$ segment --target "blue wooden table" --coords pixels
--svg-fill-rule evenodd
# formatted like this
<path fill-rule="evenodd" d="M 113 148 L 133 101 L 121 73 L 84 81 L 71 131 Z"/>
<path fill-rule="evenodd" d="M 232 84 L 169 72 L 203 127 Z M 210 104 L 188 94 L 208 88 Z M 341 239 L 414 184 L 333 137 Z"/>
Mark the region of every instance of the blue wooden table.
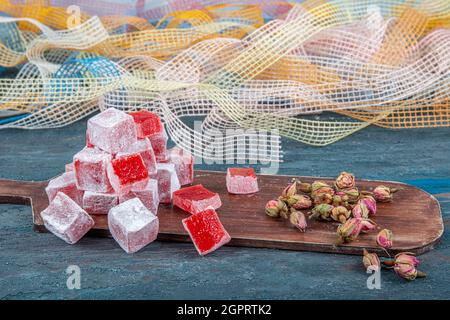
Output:
<path fill-rule="evenodd" d="M 155 242 L 137 254 L 127 255 L 112 239 L 98 238 L 85 238 L 72 247 L 50 234 L 39 234 L 32 231 L 31 211 L 29 207 L 14 205 L 0 205 L 0 299 L 41 299 L 54 298 L 95 299 L 235 299 L 239 298 L 280 299 L 425 299 L 450 298 L 450 238 L 448 229 L 435 250 L 421 256 L 421 269 L 429 274 L 428 278 L 409 283 L 398 278 L 391 272 L 381 273 L 381 290 L 368 290 L 366 283 L 367 277 L 359 256 L 351 256 L 263 249 L 225 247 L 205 257 L 199 257 L 192 244 Z M 330 146 L 320 148 L 307 146 L 293 141 L 283 140 L 284 162 L 280 166 L 279 174 L 321 176 L 335 176 L 342 170 L 353 172 L 358 178 L 396 180 L 414 184 L 437 196 L 440 202 L 446 229 L 450 215 L 450 198 L 444 194 L 450 192 L 450 128 L 394 131 L 372 126 Z M 62 129 L 33 131 L 8 130 L 0 131 L 0 179 L 44 180 L 59 174 L 84 143 L 86 122 L 82 121 Z M 69 290 L 66 285 L 68 265 L 78 265 L 81 271 L 81 290 Z M 225 165 L 199 165 L 198 169 L 225 170 Z"/>

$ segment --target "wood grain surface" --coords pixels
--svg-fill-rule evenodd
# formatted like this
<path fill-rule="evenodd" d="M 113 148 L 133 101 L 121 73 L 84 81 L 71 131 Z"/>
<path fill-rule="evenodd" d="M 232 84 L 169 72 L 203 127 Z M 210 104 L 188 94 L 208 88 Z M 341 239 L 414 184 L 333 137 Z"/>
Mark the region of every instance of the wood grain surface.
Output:
<path fill-rule="evenodd" d="M 234 195 L 226 193 L 225 172 L 197 171 L 195 175 L 195 184 L 202 184 L 209 189 L 220 194 L 223 204 L 218 213 L 223 224 L 232 237 L 232 241 L 227 245 L 234 246 L 257 247 L 351 254 L 360 254 L 363 247 L 383 255 L 387 254 L 377 246 L 375 239 L 377 232 L 362 235 L 354 242 L 339 246 L 335 246 L 337 223 L 309 221 L 307 233 L 301 233 L 291 226 L 284 220 L 271 218 L 265 215 L 264 210 L 265 203 L 279 195 L 284 186 L 288 184 L 294 176 L 282 176 L 258 175 L 260 192 L 250 195 Z M 362 190 L 371 190 L 379 184 L 402 188 L 395 196 L 395 201 L 391 203 L 379 203 L 377 213 L 374 219 L 380 228 L 388 228 L 394 232 L 394 245 L 390 252 L 408 251 L 421 254 L 432 249 L 442 236 L 444 228 L 438 201 L 431 195 L 416 187 L 396 182 L 359 180 L 356 185 Z M 44 189 L 48 182 L 31 182 L 7 180 L 0 180 L 0 203 L 27 204 L 31 205 L 35 230 L 44 232 L 46 230 L 42 223 L 40 213 L 49 204 Z M 190 240 L 180 221 L 189 215 L 180 209 L 169 205 L 160 205 L 158 213 L 160 224 L 159 240 L 186 242 Z M 109 236 L 106 215 L 94 215 L 96 225 L 89 235 Z M 314 180 L 333 181 L 329 179 L 309 177 L 296 177 L 307 183 Z"/>

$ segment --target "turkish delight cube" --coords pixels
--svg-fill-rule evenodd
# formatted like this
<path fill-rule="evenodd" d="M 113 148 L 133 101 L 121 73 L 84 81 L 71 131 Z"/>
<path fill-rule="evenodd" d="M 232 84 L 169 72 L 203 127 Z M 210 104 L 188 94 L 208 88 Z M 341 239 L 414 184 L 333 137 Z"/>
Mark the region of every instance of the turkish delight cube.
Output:
<path fill-rule="evenodd" d="M 149 179 L 147 185 L 141 190 L 134 190 L 132 189 L 129 193 L 119 196 L 119 202 L 122 203 L 136 197 L 139 198 L 146 207 L 148 209 L 155 215 L 157 215 L 159 203 L 158 181 L 154 179 Z"/>
<path fill-rule="evenodd" d="M 131 154 L 118 157 L 109 162 L 107 169 L 109 180 L 113 188 L 118 195 L 127 193 L 133 189 L 143 189 L 147 183 L 149 175 L 146 167 L 140 154 Z"/>
<path fill-rule="evenodd" d="M 106 110 L 88 120 L 88 134 L 87 132 L 88 139 L 88 143 L 109 153 L 114 154 L 121 151 L 128 146 L 134 143 L 137 139 L 136 127 L 132 117 L 124 112 L 113 108 L 110 108 Z"/>
<path fill-rule="evenodd" d="M 223 226 L 217 214 L 213 208 L 209 208 L 204 211 L 196 214 L 194 214 L 189 217 L 182 220 L 183 226 L 189 234 L 199 254 L 203 256 L 217 249 L 231 240 L 230 236 Z"/>
<path fill-rule="evenodd" d="M 151 142 L 156 159 L 158 162 L 166 159 L 166 146 L 168 138 L 165 130 L 160 118 L 157 114 L 150 112 L 146 110 L 142 110 L 130 113 L 130 116 L 132 116 L 136 124 L 137 134 L 138 138 L 143 138 L 147 137 Z"/>
<path fill-rule="evenodd" d="M 178 207 L 192 214 L 196 214 L 202 212 L 206 210 L 206 208 L 211 207 L 214 209 L 218 209 L 222 205 L 221 200 L 218 194 L 211 191 L 207 189 L 201 185 L 193 185 L 195 186 L 186 187 L 176 191 L 173 194 L 173 204 Z"/>
<path fill-rule="evenodd" d="M 137 153 L 140 154 L 149 173 L 150 174 L 156 174 L 156 160 L 152 146 L 152 145 L 148 138 L 139 139 L 134 143 L 128 146 L 121 152 L 117 153 L 116 157 L 120 157 L 124 155 L 128 155 Z"/>
<path fill-rule="evenodd" d="M 43 220 L 44 224 L 47 229 L 58 237 L 70 244 L 74 244 L 84 236 L 94 225 L 94 221 L 85 210 L 83 210 L 80 206 L 64 193 L 58 192 L 47 208 L 40 213 Z"/>
<path fill-rule="evenodd" d="M 74 171 L 74 167 L 73 162 L 66 164 L 65 167 L 65 172 L 72 172 Z"/>
<path fill-rule="evenodd" d="M 108 179 L 107 172 L 107 165 L 111 160 L 111 155 L 95 148 L 85 148 L 74 156 L 73 161 L 77 187 L 82 190 L 100 192 L 107 192 L 111 191 L 111 186 Z"/>
<path fill-rule="evenodd" d="M 102 193 L 89 191 L 85 191 L 83 198 L 83 209 L 90 214 L 108 214 L 109 210 L 118 204 L 118 196 L 113 193 Z"/>
<path fill-rule="evenodd" d="M 72 200 L 81 205 L 82 203 L 83 191 L 78 189 L 76 185 L 75 172 L 67 172 L 51 180 L 45 190 L 47 194 L 50 203 L 54 199 L 58 192 L 62 192 L 71 198 Z"/>
<path fill-rule="evenodd" d="M 109 211 L 108 220 L 109 229 L 113 237 L 124 250 L 128 253 L 132 253 L 137 251 L 154 241 L 157 237 L 159 229 L 159 222 L 158 217 L 145 207 L 143 203 L 138 198 L 134 198 L 120 204 Z"/>
<path fill-rule="evenodd" d="M 229 193 L 238 194 L 246 194 L 255 193 L 259 191 L 257 179 L 255 172 L 253 168 L 228 168 L 227 172 L 226 181 L 227 189 Z"/>
<path fill-rule="evenodd" d="M 173 192 L 180 189 L 180 185 L 175 169 L 174 165 L 170 163 L 157 163 L 157 172 L 156 177 L 158 181 L 158 188 L 160 203 L 170 204 L 172 200 Z"/>
<path fill-rule="evenodd" d="M 193 183 L 193 175 L 194 171 L 193 170 L 194 160 L 193 156 L 189 153 L 178 147 L 173 147 L 167 151 L 167 158 L 169 162 L 174 164 L 177 175 L 181 185 L 185 185 Z"/>

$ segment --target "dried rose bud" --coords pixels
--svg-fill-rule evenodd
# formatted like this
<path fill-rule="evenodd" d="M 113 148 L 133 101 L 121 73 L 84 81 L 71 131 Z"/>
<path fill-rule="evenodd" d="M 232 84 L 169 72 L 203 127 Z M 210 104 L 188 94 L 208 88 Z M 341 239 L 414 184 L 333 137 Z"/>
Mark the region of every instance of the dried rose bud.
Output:
<path fill-rule="evenodd" d="M 297 185 L 298 190 L 304 193 L 311 193 L 311 185 L 310 183 L 298 182 Z"/>
<path fill-rule="evenodd" d="M 377 224 L 372 220 L 370 219 L 360 219 L 361 227 L 361 232 L 363 232 L 365 233 L 376 229 Z"/>
<path fill-rule="evenodd" d="M 387 229 L 382 229 L 378 234 L 376 239 L 377 243 L 379 246 L 387 249 L 392 247 L 393 243 L 393 234 L 391 230 Z"/>
<path fill-rule="evenodd" d="M 279 200 L 271 200 L 267 202 L 265 208 L 266 214 L 271 217 L 279 217 L 282 212 L 286 212 L 288 209 L 286 205 L 283 201 Z"/>
<path fill-rule="evenodd" d="M 380 260 L 377 254 L 375 253 L 370 253 L 365 249 L 364 248 L 363 255 L 363 263 L 366 270 L 370 267 L 374 268 L 374 270 L 379 270 L 381 266 Z"/>
<path fill-rule="evenodd" d="M 345 206 L 347 209 L 348 205 L 348 196 L 344 193 L 340 192 L 336 192 L 334 196 L 333 195 L 332 204 L 335 206 Z"/>
<path fill-rule="evenodd" d="M 394 270 L 396 274 L 405 279 L 410 281 L 415 279 L 418 277 L 426 277 L 426 274 L 416 269 L 420 261 L 411 253 L 400 253 L 395 256 L 394 261 Z"/>
<path fill-rule="evenodd" d="M 351 203 L 355 203 L 359 200 L 360 196 L 360 194 L 359 190 L 355 187 L 352 188 L 343 190 L 340 191 L 348 197 L 348 202 Z"/>
<path fill-rule="evenodd" d="M 331 214 L 331 218 L 336 221 L 343 223 L 345 223 L 350 216 L 350 211 L 346 208 L 342 206 L 338 206 L 333 208 Z"/>
<path fill-rule="evenodd" d="M 313 199 L 320 195 L 324 194 L 328 194 L 332 196 L 333 196 L 335 192 L 333 188 L 326 183 L 321 181 L 314 181 L 311 186 L 311 196 Z"/>
<path fill-rule="evenodd" d="M 324 194 L 320 194 L 315 197 L 314 199 L 314 203 L 315 205 L 322 204 L 331 204 L 333 200 L 333 196 L 329 194 L 325 193 Z"/>
<path fill-rule="evenodd" d="M 390 188 L 386 186 L 380 185 L 375 188 L 373 192 L 373 195 L 376 201 L 381 202 L 388 202 L 392 201 L 393 197 L 393 193 L 397 192 L 399 190 L 395 188 Z"/>
<path fill-rule="evenodd" d="M 282 192 L 281 197 L 286 198 L 288 198 L 297 194 L 297 185 L 296 181 L 292 181 Z"/>
<path fill-rule="evenodd" d="M 305 232 L 307 227 L 307 224 L 305 216 L 302 211 L 293 210 L 289 218 L 291 224 L 298 228 L 301 232 Z"/>
<path fill-rule="evenodd" d="M 312 201 L 310 197 L 305 195 L 295 195 L 288 199 L 288 204 L 292 206 L 292 208 L 297 209 L 306 209 L 311 207 L 312 205 Z"/>
<path fill-rule="evenodd" d="M 361 200 L 359 200 L 353 208 L 352 211 L 353 217 L 358 218 L 362 218 L 367 219 L 369 215 L 369 211 L 367 207 L 363 201 Z"/>
<path fill-rule="evenodd" d="M 308 217 L 311 219 L 313 218 L 316 219 L 320 219 L 328 221 L 332 219 L 330 217 L 333 207 L 334 206 L 327 204 L 318 204 L 320 205 L 316 205 L 312 210 L 312 214 Z"/>
<path fill-rule="evenodd" d="M 355 178 L 352 174 L 345 172 L 341 172 L 341 173 L 337 178 L 335 181 L 335 185 L 336 189 L 340 190 L 345 189 L 349 189 L 354 187 L 355 185 Z"/>
<path fill-rule="evenodd" d="M 346 242 L 350 242 L 356 239 L 360 233 L 361 231 L 361 219 L 354 218 L 350 218 L 352 219 L 347 220 L 345 224 L 342 224 L 338 226 L 337 233 L 339 238 L 338 239 L 337 244 L 345 243 Z"/>
<path fill-rule="evenodd" d="M 358 201 L 362 201 L 365 205 L 367 208 L 369 212 L 369 214 L 374 215 L 376 214 L 377 207 L 376 205 L 376 201 L 373 196 L 364 194 L 366 195 L 361 196 L 363 197 Z"/>

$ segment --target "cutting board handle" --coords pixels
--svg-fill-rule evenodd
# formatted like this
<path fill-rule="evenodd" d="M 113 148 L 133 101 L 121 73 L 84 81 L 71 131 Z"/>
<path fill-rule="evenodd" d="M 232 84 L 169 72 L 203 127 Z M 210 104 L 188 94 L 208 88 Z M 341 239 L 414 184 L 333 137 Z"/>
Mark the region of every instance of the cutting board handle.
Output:
<path fill-rule="evenodd" d="M 42 195 L 42 192 L 45 192 L 45 182 L 22 181 L 12 180 L 8 180 L 0 179 L 0 204 L 17 204 L 30 205 L 32 200 L 35 196 Z"/>

